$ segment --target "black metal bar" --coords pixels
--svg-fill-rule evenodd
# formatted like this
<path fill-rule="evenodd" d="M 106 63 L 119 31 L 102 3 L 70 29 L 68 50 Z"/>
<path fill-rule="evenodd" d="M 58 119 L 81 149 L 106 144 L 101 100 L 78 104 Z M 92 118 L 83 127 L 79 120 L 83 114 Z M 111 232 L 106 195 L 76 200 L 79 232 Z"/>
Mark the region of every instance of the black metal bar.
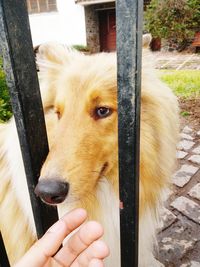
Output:
<path fill-rule="evenodd" d="M 10 267 L 9 261 L 7 255 L 3 240 L 1 233 L 0 231 L 0 267 Z"/>
<path fill-rule="evenodd" d="M 120 199 L 123 206 L 120 213 L 121 254 L 121 267 L 134 267 L 138 266 L 138 255 L 139 205 L 139 163 L 140 109 L 141 68 L 142 25 L 143 4 L 142 0 L 117 0 L 116 9 L 117 17 L 117 44 L 118 66 L 118 109 L 119 131 L 119 171 L 120 193 Z"/>
<path fill-rule="evenodd" d="M 7 83 L 10 90 L 12 106 L 14 113 L 22 152 L 29 190 L 33 212 L 38 237 L 41 237 L 44 233 L 57 219 L 57 212 L 55 208 L 48 207 L 44 204 L 35 196 L 34 191 L 40 172 L 41 167 L 48 153 L 48 146 L 45 126 L 39 87 L 34 59 L 34 56 L 27 11 L 26 0 L 0 0 L 0 16 L 1 22 L 0 26 L 1 48 L 4 59 L 4 67 L 6 74 Z"/>

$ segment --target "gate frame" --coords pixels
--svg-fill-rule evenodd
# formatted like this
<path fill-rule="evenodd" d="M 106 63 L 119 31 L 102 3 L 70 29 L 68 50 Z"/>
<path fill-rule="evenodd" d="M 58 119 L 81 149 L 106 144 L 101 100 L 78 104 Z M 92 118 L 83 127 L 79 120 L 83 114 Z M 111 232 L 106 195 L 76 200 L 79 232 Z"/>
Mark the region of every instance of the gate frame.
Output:
<path fill-rule="evenodd" d="M 57 211 L 53 208 L 48 207 L 37 198 L 34 193 L 34 189 L 37 183 L 41 167 L 48 153 L 48 146 L 42 105 L 35 63 L 26 3 L 26 0 L 22 0 L 20 6 L 17 0 L 0 0 L 0 25 L 1 49 L 3 54 L 7 83 L 10 90 L 11 100 L 19 137 L 33 212 L 38 238 L 42 236 L 45 232 L 58 218 Z M 121 254 L 121 267 L 133 266 L 138 267 L 138 234 L 139 212 L 139 169 L 140 103 L 141 73 L 142 27 L 143 1 L 137 0 L 117 0 L 116 7 L 117 31 L 117 69 L 118 91 L 118 106 L 119 164 L 120 199 L 122 204 L 120 212 Z M 4 262 L 0 262 L 3 266 L 8 267 Z"/>

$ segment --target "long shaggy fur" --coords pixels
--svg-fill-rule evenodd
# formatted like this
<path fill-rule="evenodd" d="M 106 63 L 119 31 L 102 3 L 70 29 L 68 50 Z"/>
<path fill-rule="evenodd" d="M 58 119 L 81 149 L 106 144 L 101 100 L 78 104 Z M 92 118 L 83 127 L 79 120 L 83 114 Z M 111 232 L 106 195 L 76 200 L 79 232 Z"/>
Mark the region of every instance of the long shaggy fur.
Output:
<path fill-rule="evenodd" d="M 105 238 L 111 250 L 111 255 L 106 261 L 106 267 L 120 267 L 119 236 L 119 218 L 118 214 L 119 206 L 118 185 L 117 106 L 116 87 L 116 55 L 105 53 L 87 56 L 65 48 L 59 45 L 45 45 L 40 48 L 38 64 L 40 65 L 40 82 L 46 122 L 50 149 L 49 154 L 42 168 L 40 179 L 62 179 L 70 184 L 69 194 L 66 200 L 58 206 L 60 216 L 70 209 L 77 207 L 83 207 L 88 211 L 89 219 L 99 220 L 105 228 Z M 140 240 L 139 255 L 140 267 L 155 267 L 157 264 L 152 253 L 158 210 L 162 203 L 162 196 L 169 184 L 174 165 L 176 145 L 178 133 L 178 112 L 177 101 L 169 88 L 159 81 L 153 70 L 150 53 L 144 49 L 143 54 L 141 113 L 141 145 L 140 168 L 140 229 L 139 236 Z M 0 195 L 0 226 L 7 248 L 11 263 L 20 258 L 35 240 L 35 232 L 24 174 L 19 145 L 17 138 L 14 120 L 13 119 L 8 123 L 0 126 L 0 176 L 1 180 Z M 94 115 L 95 107 L 104 106 L 112 108 L 112 114 L 104 119 L 96 119 Z"/>

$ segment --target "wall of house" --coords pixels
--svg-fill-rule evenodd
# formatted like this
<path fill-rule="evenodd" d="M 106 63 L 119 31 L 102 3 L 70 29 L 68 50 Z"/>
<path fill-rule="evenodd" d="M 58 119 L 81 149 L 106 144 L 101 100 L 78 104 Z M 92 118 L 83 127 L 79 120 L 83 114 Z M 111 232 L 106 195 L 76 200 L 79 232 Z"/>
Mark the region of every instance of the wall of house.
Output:
<path fill-rule="evenodd" d="M 98 14 L 95 10 L 96 6 L 94 5 L 89 5 L 85 7 L 85 17 L 86 29 L 87 45 L 92 53 L 95 53 L 100 51 L 100 47 L 99 32 L 99 21 Z"/>
<path fill-rule="evenodd" d="M 99 30 L 99 13 L 98 15 L 99 10 L 110 8 L 114 8 L 115 7 L 115 3 L 106 3 L 108 4 L 89 5 L 85 6 L 85 17 L 86 31 L 87 41 L 87 45 L 92 53 L 96 53 L 100 51 L 100 47 Z"/>
<path fill-rule="evenodd" d="M 85 15 L 86 27 L 87 45 L 92 53 L 100 52 L 100 47 L 99 28 L 99 14 L 100 10 L 104 10 L 115 9 L 115 1 L 109 0 L 105 2 L 110 2 L 108 3 L 103 3 L 104 1 L 102 0 L 101 4 L 97 4 L 85 5 Z M 148 4 L 149 4 L 151 0 L 144 0 L 144 10 Z M 89 2 L 89 0 L 76 0 L 77 3 L 80 3 Z M 101 1 L 97 0 L 96 3 Z M 91 1 L 92 4 L 95 1 Z"/>
<path fill-rule="evenodd" d="M 74 0 L 57 0 L 57 4 L 58 12 L 43 13 L 37 14 L 33 14 L 29 15 L 33 44 L 36 45 L 46 42 L 55 41 L 69 45 L 78 44 L 86 45 L 86 39 L 85 20 L 84 9 L 81 5 L 76 5 Z"/>

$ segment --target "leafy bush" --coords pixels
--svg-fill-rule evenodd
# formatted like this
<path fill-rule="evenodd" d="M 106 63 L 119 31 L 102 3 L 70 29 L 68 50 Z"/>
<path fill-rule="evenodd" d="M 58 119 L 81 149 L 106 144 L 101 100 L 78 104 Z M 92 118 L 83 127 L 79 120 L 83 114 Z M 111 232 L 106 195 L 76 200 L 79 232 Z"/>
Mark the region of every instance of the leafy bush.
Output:
<path fill-rule="evenodd" d="M 199 28 L 200 22 L 200 4 L 199 0 L 152 0 L 145 13 L 145 26 L 146 30 L 150 32 L 154 38 L 158 37 L 167 39 L 170 42 L 177 42 L 179 45 L 185 42 L 189 39 L 193 37 L 195 32 Z"/>
<path fill-rule="evenodd" d="M 5 76 L 2 66 L 2 61 L 0 58 L 0 122 L 4 122 L 8 120 L 9 120 L 12 115 L 12 111 L 10 102 L 10 98 L 8 90 L 6 83 Z"/>
<path fill-rule="evenodd" d="M 72 47 L 77 50 L 83 52 L 89 52 L 89 48 L 87 46 L 83 45 L 82 45 L 76 44 L 78 45 L 73 45 Z"/>

